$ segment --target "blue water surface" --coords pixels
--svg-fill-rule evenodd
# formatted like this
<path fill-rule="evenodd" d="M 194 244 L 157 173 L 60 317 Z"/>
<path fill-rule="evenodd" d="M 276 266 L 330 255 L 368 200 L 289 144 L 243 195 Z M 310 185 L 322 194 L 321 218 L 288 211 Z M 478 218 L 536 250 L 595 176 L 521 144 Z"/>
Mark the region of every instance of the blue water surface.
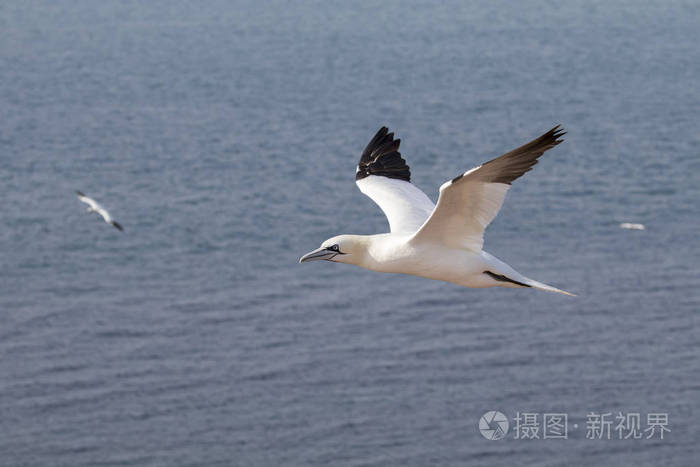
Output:
<path fill-rule="evenodd" d="M 0 466 L 456 466 L 575 465 L 696 466 L 700 455 L 700 314 L 700 207 L 700 4 L 688 1 L 356 2 L 10 1 L 0 7 Z M 536 168 L 514 184 L 501 212 L 487 231 L 486 249 L 526 275 L 579 294 L 574 298 L 530 290 L 496 289 L 474 290 L 408 276 L 384 275 L 331 263 L 297 264 L 298 258 L 332 235 L 380 233 L 389 228 L 381 212 L 352 182 L 361 149 L 382 124 L 397 132 L 416 184 L 435 200 L 439 185 L 469 168 L 529 141 L 559 122 L 568 130 L 565 143 L 546 154 Z M 663 439 L 587 439 L 587 414 L 620 413 L 667 413 L 670 430 Z M 568 439 L 515 440 L 514 419 L 518 413 L 568 413 Z M 479 417 L 488 410 L 501 410 L 512 422 L 505 440 L 487 441 L 478 430 Z M 103 203 L 126 229 L 123 234 L 86 212 L 73 191 L 81 190 Z M 646 231 L 620 230 L 620 222 L 643 222 Z"/>

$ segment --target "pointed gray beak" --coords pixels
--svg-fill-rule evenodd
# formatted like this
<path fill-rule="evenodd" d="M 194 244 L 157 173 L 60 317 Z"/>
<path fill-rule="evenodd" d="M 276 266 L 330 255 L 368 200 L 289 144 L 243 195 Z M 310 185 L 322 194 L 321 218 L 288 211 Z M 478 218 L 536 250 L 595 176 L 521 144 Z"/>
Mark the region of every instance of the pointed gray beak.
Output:
<path fill-rule="evenodd" d="M 325 248 L 320 248 L 306 254 L 300 258 L 299 263 L 311 261 L 324 260 L 329 260 L 336 256 L 338 253 L 334 251 L 331 251 Z"/>

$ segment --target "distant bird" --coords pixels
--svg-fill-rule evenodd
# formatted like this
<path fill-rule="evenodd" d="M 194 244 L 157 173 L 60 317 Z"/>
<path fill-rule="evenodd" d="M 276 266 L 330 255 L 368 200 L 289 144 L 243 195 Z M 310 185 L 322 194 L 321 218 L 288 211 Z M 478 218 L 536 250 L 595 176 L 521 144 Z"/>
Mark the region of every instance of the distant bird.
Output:
<path fill-rule="evenodd" d="M 84 203 L 88 204 L 87 212 L 95 212 L 102 216 L 106 223 L 110 224 L 122 232 L 124 230 L 122 226 L 117 222 L 113 220 L 109 212 L 93 199 L 88 197 L 80 191 L 76 191 L 79 200 Z"/>
<path fill-rule="evenodd" d="M 331 238 L 322 243 L 321 247 L 301 257 L 299 262 L 323 260 L 353 264 L 373 271 L 409 274 L 474 288 L 493 287 L 532 288 L 569 295 L 573 294 L 526 277 L 482 249 L 484 230 L 498 213 L 511 183 L 532 168 L 543 153 L 561 143 L 564 132 L 558 125 L 545 134 L 521 147 L 472 169 L 443 184 L 436 205 L 419 189 L 410 183 L 410 170 L 399 151 L 400 142 L 385 126 L 380 129 L 364 150 L 356 171 L 356 183 L 361 191 L 372 199 L 388 217 L 391 233 L 372 235 L 342 235 Z"/>
<path fill-rule="evenodd" d="M 637 223 L 623 223 L 619 224 L 620 228 L 634 230 L 645 230 L 645 226 L 643 224 Z"/>

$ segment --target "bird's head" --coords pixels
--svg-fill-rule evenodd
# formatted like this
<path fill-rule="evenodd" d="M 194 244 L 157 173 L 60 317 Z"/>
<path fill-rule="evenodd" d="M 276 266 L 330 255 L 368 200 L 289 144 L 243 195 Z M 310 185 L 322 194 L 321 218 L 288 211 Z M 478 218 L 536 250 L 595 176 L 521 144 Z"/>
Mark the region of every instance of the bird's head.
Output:
<path fill-rule="evenodd" d="M 354 235 L 341 235 L 328 239 L 322 243 L 321 247 L 306 254 L 300 258 L 299 263 L 311 261 L 322 260 L 354 264 L 358 264 L 363 257 L 366 251 L 366 244 L 362 236 Z"/>

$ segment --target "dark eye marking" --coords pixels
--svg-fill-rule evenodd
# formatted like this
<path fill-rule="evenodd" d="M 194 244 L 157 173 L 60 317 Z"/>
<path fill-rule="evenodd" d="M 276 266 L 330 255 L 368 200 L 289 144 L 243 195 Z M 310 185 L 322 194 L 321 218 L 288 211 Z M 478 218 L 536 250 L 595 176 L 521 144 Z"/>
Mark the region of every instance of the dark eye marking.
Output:
<path fill-rule="evenodd" d="M 340 250 L 338 245 L 336 244 L 326 248 L 327 250 L 340 253 Z"/>

